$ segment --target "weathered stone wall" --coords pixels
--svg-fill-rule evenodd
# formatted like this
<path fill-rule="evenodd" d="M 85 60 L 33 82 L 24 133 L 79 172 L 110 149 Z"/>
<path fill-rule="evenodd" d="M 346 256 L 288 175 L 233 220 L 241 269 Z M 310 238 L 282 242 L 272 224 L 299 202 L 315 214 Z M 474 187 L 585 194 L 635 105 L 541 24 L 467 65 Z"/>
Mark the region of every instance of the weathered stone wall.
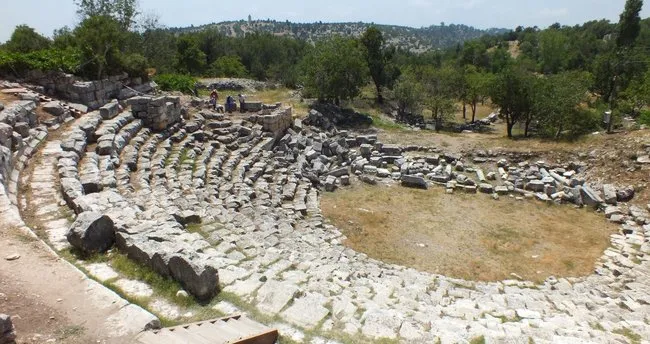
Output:
<path fill-rule="evenodd" d="M 281 109 L 273 111 L 269 110 L 265 110 L 259 115 L 255 115 L 251 117 L 251 121 L 262 125 L 264 130 L 267 131 L 272 132 L 276 138 L 283 136 L 287 129 L 290 128 L 293 122 L 292 115 L 292 107 Z"/>
<path fill-rule="evenodd" d="M 127 99 L 142 93 L 147 93 L 152 91 L 156 84 L 152 82 L 143 83 L 141 78 L 131 78 L 125 73 L 120 75 L 112 76 L 106 79 L 91 81 L 83 81 L 74 75 L 61 73 L 45 73 L 37 71 L 29 72 L 27 80 L 43 87 L 43 93 L 50 95 L 54 95 L 74 103 L 79 103 L 88 106 L 91 110 L 95 110 L 107 103 L 113 99 Z"/>
<path fill-rule="evenodd" d="M 161 97 L 155 97 L 143 96 L 130 98 L 126 103 L 131 106 L 133 114 L 136 118 L 142 119 L 144 126 L 156 131 L 164 130 L 173 124 L 179 122 L 181 119 L 181 110 L 180 97 L 167 96 Z"/>

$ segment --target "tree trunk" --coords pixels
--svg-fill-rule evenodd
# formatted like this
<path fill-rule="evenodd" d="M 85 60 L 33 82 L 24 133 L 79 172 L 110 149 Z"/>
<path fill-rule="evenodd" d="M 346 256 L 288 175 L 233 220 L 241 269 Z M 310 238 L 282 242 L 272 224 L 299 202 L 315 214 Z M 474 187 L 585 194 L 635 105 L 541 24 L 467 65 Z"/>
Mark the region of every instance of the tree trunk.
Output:
<path fill-rule="evenodd" d="M 463 119 L 466 120 L 466 104 L 463 100 Z"/>
<path fill-rule="evenodd" d="M 607 133 L 610 134 L 613 132 L 613 119 L 614 113 L 613 110 L 610 116 L 607 128 Z"/>
<path fill-rule="evenodd" d="M 558 128 L 557 132 L 556 133 L 555 138 L 556 140 L 559 139 L 559 138 L 561 134 L 563 129 L 563 125 L 560 125 Z"/>
<path fill-rule="evenodd" d="M 438 132 L 441 130 L 442 126 L 442 116 L 439 114 L 434 113 L 435 119 L 435 131 Z"/>
<path fill-rule="evenodd" d="M 471 104 L 472 114 L 472 123 L 475 122 L 476 111 L 477 107 L 477 103 L 475 102 Z"/>
<path fill-rule="evenodd" d="M 381 87 L 376 85 L 377 97 L 377 102 L 378 104 L 382 104 L 384 103 L 384 99 L 381 91 Z"/>
<path fill-rule="evenodd" d="M 507 130 L 507 134 L 508 138 L 512 138 L 513 137 L 512 133 L 512 129 L 515 123 L 511 122 L 510 116 L 506 114 Z"/>

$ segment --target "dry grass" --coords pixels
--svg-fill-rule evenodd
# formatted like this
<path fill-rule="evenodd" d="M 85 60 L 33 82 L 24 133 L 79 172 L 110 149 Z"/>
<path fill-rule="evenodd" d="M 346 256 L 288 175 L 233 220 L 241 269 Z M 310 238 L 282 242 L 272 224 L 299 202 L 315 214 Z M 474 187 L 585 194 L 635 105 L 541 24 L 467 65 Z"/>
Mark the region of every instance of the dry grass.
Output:
<path fill-rule="evenodd" d="M 323 212 L 329 220 L 343 230 L 348 238 L 347 245 L 372 257 L 388 262 L 412 267 L 422 270 L 470 280 L 492 281 L 512 278 L 511 272 L 538 283 L 549 276 L 583 276 L 592 272 L 595 263 L 609 244 L 609 235 L 617 230 L 602 217 L 587 210 L 578 210 L 568 206 L 547 205 L 534 201 L 519 201 L 505 196 L 496 201 L 485 195 L 445 194 L 443 189 L 417 190 L 398 187 L 355 185 L 349 188 L 325 195 L 321 200 Z"/>
<path fill-rule="evenodd" d="M 282 87 L 279 88 L 262 90 L 247 94 L 248 99 L 261 101 L 266 104 L 273 104 L 280 101 L 285 106 L 293 106 L 294 114 L 299 117 L 305 117 L 309 109 L 307 103 L 306 103 L 293 95 L 292 90 Z"/>
<path fill-rule="evenodd" d="M 505 124 L 499 123 L 493 126 L 493 130 L 488 133 L 465 133 L 461 134 L 448 132 L 420 131 L 385 131 L 379 132 L 379 140 L 384 143 L 391 143 L 403 145 L 412 145 L 438 147 L 450 152 L 471 151 L 478 149 L 484 150 L 493 149 L 501 149 L 510 151 L 537 152 L 547 152 L 556 151 L 574 152 L 582 150 L 591 151 L 596 146 L 604 146 L 613 139 L 624 134 L 606 135 L 586 135 L 574 141 L 558 141 L 536 138 L 526 138 L 518 137 L 514 139 L 507 138 Z"/>
<path fill-rule="evenodd" d="M 0 103 L 2 103 L 6 106 L 5 107 L 10 103 L 14 101 L 18 101 L 20 99 L 15 96 L 10 94 L 2 93 L 0 93 Z"/>

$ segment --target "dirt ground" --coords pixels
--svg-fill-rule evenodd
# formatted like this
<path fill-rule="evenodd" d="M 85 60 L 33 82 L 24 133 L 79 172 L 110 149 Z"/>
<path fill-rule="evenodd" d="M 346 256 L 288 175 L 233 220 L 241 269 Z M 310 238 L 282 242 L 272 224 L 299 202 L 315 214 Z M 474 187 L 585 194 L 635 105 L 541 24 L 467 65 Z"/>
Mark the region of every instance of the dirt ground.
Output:
<path fill-rule="evenodd" d="M 348 236 L 347 245 L 374 258 L 427 271 L 470 280 L 493 281 L 512 278 L 514 273 L 528 280 L 541 282 L 549 276 L 564 277 L 576 277 L 591 274 L 596 261 L 610 244 L 609 235 L 617 230 L 616 226 L 609 224 L 602 214 L 569 206 L 546 205 L 540 202 L 503 197 L 496 201 L 485 195 L 445 194 L 444 188 L 433 188 L 429 190 L 417 190 L 395 186 L 373 186 L 354 184 L 353 186 L 325 194 L 320 202 L 324 215 Z"/>
<path fill-rule="evenodd" d="M 66 279 L 70 277 L 66 272 L 68 268 L 59 258 L 53 257 L 40 241 L 35 240 L 13 229 L 3 229 L 0 245 L 0 312 L 11 316 L 18 335 L 17 344 L 48 343 L 81 344 L 100 342 L 89 333 L 87 324 L 80 320 L 84 315 L 76 314 L 78 309 L 82 310 L 84 301 L 82 296 L 73 294 L 78 290 L 66 290 Z M 21 257 L 14 261 L 7 261 L 4 257 L 17 252 Z"/>

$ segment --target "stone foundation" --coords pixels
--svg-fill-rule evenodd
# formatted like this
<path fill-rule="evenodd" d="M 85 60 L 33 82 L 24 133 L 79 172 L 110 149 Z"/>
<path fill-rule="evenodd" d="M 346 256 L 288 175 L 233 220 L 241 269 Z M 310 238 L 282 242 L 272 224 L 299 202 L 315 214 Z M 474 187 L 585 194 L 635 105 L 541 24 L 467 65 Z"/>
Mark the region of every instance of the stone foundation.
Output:
<path fill-rule="evenodd" d="M 166 129 L 173 124 L 179 122 L 181 119 L 181 110 L 180 97 L 164 96 L 166 97 L 136 97 L 130 98 L 126 103 L 131 106 L 133 114 L 136 118 L 142 119 L 144 126 L 156 131 L 161 131 Z"/>

